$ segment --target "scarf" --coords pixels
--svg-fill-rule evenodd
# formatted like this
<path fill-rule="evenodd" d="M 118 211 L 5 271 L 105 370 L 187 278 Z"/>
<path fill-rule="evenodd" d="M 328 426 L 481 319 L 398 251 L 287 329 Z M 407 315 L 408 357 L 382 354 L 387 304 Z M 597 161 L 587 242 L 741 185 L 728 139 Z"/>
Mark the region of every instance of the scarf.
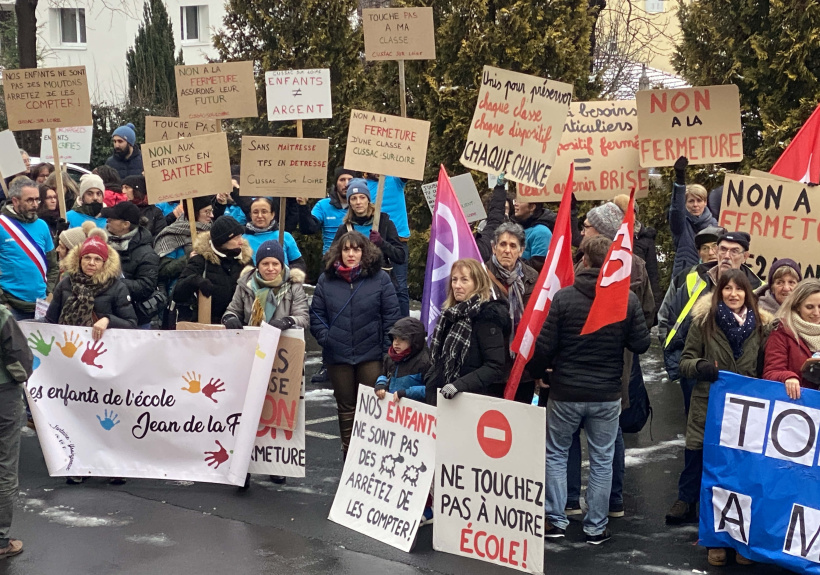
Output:
<path fill-rule="evenodd" d="M 388 348 L 388 355 L 395 363 L 399 363 L 403 361 L 409 357 L 412 351 L 411 347 L 406 348 L 402 353 L 396 353 L 392 345 Z"/>
<path fill-rule="evenodd" d="M 524 276 L 522 264 L 520 260 L 517 261 L 514 269 L 510 271 L 503 267 L 498 261 L 495 255 L 491 257 L 493 266 L 492 273 L 507 287 L 510 316 L 513 327 L 513 333 L 517 328 L 518 324 L 523 314 L 524 308 L 524 295 L 525 289 L 523 280 Z"/>
<path fill-rule="evenodd" d="M 96 277 L 90 277 L 81 271 L 71 273 L 72 294 L 64 304 L 59 317 L 58 324 L 65 325 L 91 327 L 93 323 L 93 310 L 96 296 L 105 291 L 113 284 L 115 278 L 111 277 L 99 284 Z"/>
<path fill-rule="evenodd" d="M 337 275 L 347 282 L 352 284 L 359 276 L 361 272 L 361 266 L 360 264 L 353 267 L 352 268 L 346 267 L 339 260 L 334 264 L 334 268 Z"/>
<path fill-rule="evenodd" d="M 802 339 L 812 352 L 820 351 L 820 324 L 811 323 L 804 320 L 796 312 L 791 312 L 791 316 L 790 320 L 793 327 L 796 331 L 795 335 Z"/>
<path fill-rule="evenodd" d="M 108 243 L 112 248 L 119 252 L 127 252 L 130 241 L 135 237 L 139 230 L 139 227 L 136 228 L 122 236 L 109 235 Z"/>
<path fill-rule="evenodd" d="M 743 345 L 748 338 L 755 330 L 757 321 L 754 312 L 748 307 L 745 320 L 742 324 L 738 321 L 737 316 L 723 301 L 719 302 L 715 320 L 717 325 L 726 336 L 732 350 L 734 358 L 737 359 L 742 355 L 743 349 Z"/>
<path fill-rule="evenodd" d="M 179 248 L 191 244 L 190 224 L 185 216 L 181 216 L 172 224 L 163 229 L 157 236 L 154 243 L 154 251 L 161 257 L 165 257 Z M 211 229 L 211 223 L 206 223 L 196 222 L 196 229 L 198 233 L 202 233 Z"/>
<path fill-rule="evenodd" d="M 103 206 L 102 202 L 94 202 L 94 204 L 99 204 L 101 210 L 96 213 L 93 212 L 95 211 L 91 204 L 82 204 L 74 208 L 73 211 L 89 216 L 95 219 L 100 218 L 100 213 Z"/>
<path fill-rule="evenodd" d="M 277 308 L 281 302 L 288 289 L 279 289 L 289 276 L 289 271 L 287 267 L 284 267 L 282 272 L 273 280 L 267 281 L 260 276 L 258 271 L 254 272 L 252 277 L 248 284 L 254 294 L 254 298 L 249 325 L 255 327 L 271 320 Z M 268 298 L 272 289 L 274 290 L 274 298 Z"/>
<path fill-rule="evenodd" d="M 260 234 L 272 231 L 278 231 L 278 223 L 276 219 L 273 219 L 271 223 L 267 227 L 263 228 L 257 227 L 250 222 L 246 223 L 246 231 L 249 235 L 253 235 Z"/>
<path fill-rule="evenodd" d="M 696 234 L 712 224 L 714 219 L 708 207 L 705 207 L 700 216 L 693 216 L 690 212 L 686 211 L 687 220 L 692 226 Z"/>
<path fill-rule="evenodd" d="M 452 306 L 442 312 L 436 325 L 431 344 L 431 356 L 435 367 L 443 372 L 444 379 L 440 382 L 442 387 L 454 381 L 459 378 L 461 369 L 469 349 L 472 329 L 472 320 L 479 314 L 482 303 L 478 295 L 474 295 L 469 299 Z"/>

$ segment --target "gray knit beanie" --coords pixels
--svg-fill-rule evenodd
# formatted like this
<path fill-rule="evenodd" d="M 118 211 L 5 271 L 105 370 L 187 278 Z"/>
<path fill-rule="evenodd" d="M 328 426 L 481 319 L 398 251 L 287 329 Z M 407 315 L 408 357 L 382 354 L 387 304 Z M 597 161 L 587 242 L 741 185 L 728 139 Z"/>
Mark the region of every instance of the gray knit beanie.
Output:
<path fill-rule="evenodd" d="M 624 217 L 624 213 L 614 202 L 608 202 L 592 209 L 587 213 L 586 217 L 590 224 L 602 235 L 613 241 Z"/>

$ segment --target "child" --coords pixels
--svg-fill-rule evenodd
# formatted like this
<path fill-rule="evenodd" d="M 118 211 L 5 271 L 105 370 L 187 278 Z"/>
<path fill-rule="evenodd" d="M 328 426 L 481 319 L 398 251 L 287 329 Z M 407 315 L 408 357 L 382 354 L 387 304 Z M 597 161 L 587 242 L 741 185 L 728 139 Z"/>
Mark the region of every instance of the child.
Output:
<path fill-rule="evenodd" d="M 375 385 L 375 393 L 382 400 L 388 391 L 393 394 L 393 400 L 398 401 L 404 397 L 419 401 L 424 402 L 426 390 L 423 378 L 430 365 L 430 358 L 425 339 L 425 330 L 422 322 L 414 318 L 406 317 L 398 320 L 389 331 L 394 341 L 388 351 L 388 357 L 384 359 L 383 370 L 383 375 L 378 378 Z"/>

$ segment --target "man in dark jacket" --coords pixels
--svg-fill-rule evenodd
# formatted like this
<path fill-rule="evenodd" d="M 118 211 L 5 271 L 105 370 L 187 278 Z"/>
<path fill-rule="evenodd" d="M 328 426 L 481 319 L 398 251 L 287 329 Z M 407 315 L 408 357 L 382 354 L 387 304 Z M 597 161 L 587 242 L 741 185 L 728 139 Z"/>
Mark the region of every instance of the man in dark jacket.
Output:
<path fill-rule="evenodd" d="M 117 128 L 112 134 L 113 154 L 106 161 L 106 165 L 116 169 L 121 179 L 134 175 L 143 175 L 143 161 L 140 148 L 136 144 L 136 136 L 134 124 L 129 123 Z"/>
<path fill-rule="evenodd" d="M 574 285 L 560 290 L 556 293 L 546 322 L 537 341 L 536 353 L 529 366 L 532 373 L 541 373 L 548 367 L 552 368 L 550 398 L 547 408 L 547 438 L 546 451 L 545 538 L 563 537 L 568 523 L 565 512 L 567 481 L 567 459 L 574 432 L 583 424 L 589 441 L 590 475 L 587 493 L 588 511 L 583 521 L 588 544 L 599 544 L 611 538 L 607 528 L 614 448 L 621 409 L 621 385 L 625 349 L 637 354 L 644 353 L 650 345 L 650 337 L 638 298 L 630 290 L 626 320 L 606 326 L 591 334 L 580 335 L 595 297 L 597 279 L 612 241 L 605 237 L 599 236 L 585 240 L 584 269 L 577 273 Z"/>

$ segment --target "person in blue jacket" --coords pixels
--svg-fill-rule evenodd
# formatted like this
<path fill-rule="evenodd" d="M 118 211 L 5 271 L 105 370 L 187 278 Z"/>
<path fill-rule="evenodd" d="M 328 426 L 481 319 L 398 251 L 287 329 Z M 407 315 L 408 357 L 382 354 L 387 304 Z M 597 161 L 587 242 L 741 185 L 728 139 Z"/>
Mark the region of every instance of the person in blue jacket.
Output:
<path fill-rule="evenodd" d="M 348 211 L 347 194 L 347 189 L 349 182 L 358 176 L 357 172 L 339 167 L 335 169 L 333 182 L 328 191 L 328 197 L 320 200 L 311 209 L 307 204 L 306 198 L 297 198 L 296 200 L 299 205 L 299 230 L 306 235 L 315 234 L 321 230 L 323 244 L 322 251 L 323 255 L 327 253 Z"/>
<path fill-rule="evenodd" d="M 685 171 L 688 164 L 688 159 L 682 156 L 674 163 L 675 179 L 668 216 L 670 230 L 672 234 L 675 252 L 671 277 L 675 277 L 678 273 L 699 263 L 699 256 L 695 240 L 696 234 L 708 227 L 717 226 L 717 221 L 707 206 L 708 198 L 708 193 L 704 187 L 697 184 L 686 185 L 686 176 Z"/>
<path fill-rule="evenodd" d="M 95 174 L 85 174 L 80 181 L 80 198 L 81 204 L 72 210 L 67 212 L 66 217 L 70 228 L 79 227 L 86 221 L 93 221 L 98 228 L 106 228 L 107 219 L 100 216 L 103 207 L 104 191 L 105 187 L 102 178 Z"/>
<path fill-rule="evenodd" d="M 266 241 L 279 239 L 279 226 L 274 209 L 274 200 L 267 197 L 254 198 L 250 206 L 250 221 L 245 224 L 245 238 L 250 246 L 254 256 L 261 245 Z M 305 261 L 293 237 L 289 232 L 285 231 L 283 237 L 283 245 L 285 257 L 283 264 L 293 269 L 307 270 Z"/>
<path fill-rule="evenodd" d="M 383 374 L 376 380 L 375 393 L 380 399 L 384 398 L 388 392 L 393 394 L 393 400 L 398 401 L 404 397 L 425 403 L 426 391 L 424 376 L 431 364 L 429 352 L 426 345 L 424 326 L 420 320 L 410 317 L 398 319 L 388 333 L 392 338 L 392 344 L 383 362 Z"/>

